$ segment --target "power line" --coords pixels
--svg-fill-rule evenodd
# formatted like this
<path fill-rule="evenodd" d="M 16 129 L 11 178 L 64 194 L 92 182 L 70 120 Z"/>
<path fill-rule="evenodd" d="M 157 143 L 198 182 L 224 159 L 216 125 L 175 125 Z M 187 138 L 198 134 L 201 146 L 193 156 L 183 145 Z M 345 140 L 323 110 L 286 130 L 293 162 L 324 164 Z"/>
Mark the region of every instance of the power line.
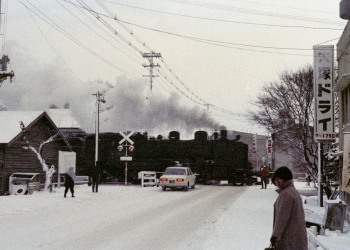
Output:
<path fill-rule="evenodd" d="M 329 20 L 321 18 L 312 18 L 300 16 L 296 16 L 285 14 L 279 14 L 277 13 L 260 11 L 251 9 L 239 8 L 227 5 L 208 3 L 197 1 L 185 0 L 187 1 L 179 0 L 171 0 L 182 4 L 198 6 L 202 7 L 218 9 L 228 11 L 258 15 L 273 17 L 277 17 L 279 18 L 296 20 L 321 23 L 326 23 L 334 25 L 343 25 L 343 23 L 338 21 Z"/>
<path fill-rule="evenodd" d="M 115 49 L 133 61 L 137 63 L 140 63 L 134 58 L 133 58 L 129 55 L 114 44 L 104 37 L 91 27 L 87 24 L 71 11 L 60 3 L 59 2 L 58 0 L 54 0 L 63 8 L 75 18 L 86 27 L 91 30 L 95 34 L 110 45 Z M 86 17 L 90 19 L 88 16 L 78 8 L 76 9 Z M 105 31 L 104 29 L 101 30 Z"/>
<path fill-rule="evenodd" d="M 82 8 L 84 8 L 89 11 L 93 12 L 97 15 L 103 16 L 108 18 L 113 19 L 116 21 L 127 24 L 144 29 L 175 36 L 191 40 L 208 42 L 208 44 L 213 43 L 222 44 L 226 44 L 242 46 L 247 47 L 262 48 L 266 49 L 287 50 L 291 50 L 310 51 L 313 49 L 301 48 L 289 48 L 281 47 L 265 46 L 246 44 L 241 43 L 237 43 L 222 41 L 207 39 L 184 35 L 176 33 L 152 28 L 137 24 L 128 21 L 122 20 L 116 16 L 112 17 L 99 12 L 93 10 L 82 6 Z M 75 5 L 75 4 L 70 2 L 66 0 L 62 0 L 72 4 Z M 269 52 L 267 51 L 259 51 L 262 52 Z M 295 55 L 299 55 L 297 54 L 292 54 Z M 285 54 L 287 53 L 283 53 L 281 54 Z M 132 35 L 134 35 L 133 32 Z M 143 45 L 145 45 L 144 42 Z"/>
<path fill-rule="evenodd" d="M 53 21 L 46 15 L 31 3 L 27 0 L 26 0 L 28 4 L 29 4 L 38 12 L 36 12 L 21 1 L 19 1 L 22 5 L 49 25 L 58 31 L 70 40 L 86 51 L 98 58 L 102 61 L 121 72 L 122 72 L 128 75 L 133 75 L 133 73 L 130 73 L 106 59 L 82 43 L 73 36 L 63 29 Z"/>
<path fill-rule="evenodd" d="M 95 1 L 109 14 L 109 17 L 114 17 L 113 19 L 117 21 L 118 23 L 122 25 L 122 29 L 123 28 L 140 44 L 144 47 L 145 47 L 152 52 L 147 54 L 154 54 L 153 50 L 151 49 L 143 42 L 131 31 L 122 23 L 120 23 L 118 18 L 112 13 L 98 0 Z M 177 87 L 175 87 L 175 89 L 185 96 L 187 98 L 201 105 L 205 102 L 195 94 L 181 81 L 179 79 L 173 72 L 165 63 L 163 59 L 161 59 L 161 60 L 165 66 L 175 77 L 181 84 L 184 87 L 196 98 L 200 101 L 199 102 L 194 100 L 185 93 L 182 91 Z M 153 66 L 160 66 L 158 65 L 154 65 L 153 62 L 153 57 L 151 57 L 152 59 L 149 66 L 150 68 L 150 75 L 148 75 L 150 78 L 150 84 L 151 88 L 149 89 L 152 89 L 152 83 L 154 75 L 153 74 Z M 174 83 L 173 82 L 169 82 L 173 87 L 174 87 Z M 168 81 L 168 77 L 164 76 L 167 81 Z M 145 53 L 143 53 L 144 57 Z M 160 73 L 159 69 L 158 72 Z"/>
<path fill-rule="evenodd" d="M 32 14 L 29 10 L 30 9 L 26 8 L 27 11 L 32 20 L 37 27 L 40 33 L 41 33 L 45 40 L 51 48 L 56 54 L 63 62 L 67 67 L 76 79 L 78 79 L 82 84 L 83 82 L 74 72 L 69 66 L 66 62 L 59 54 L 57 51 L 50 42 L 44 34 L 42 30 L 34 18 Z"/>
<path fill-rule="evenodd" d="M 257 50 L 234 47 L 225 45 L 226 44 L 236 45 L 240 46 L 251 47 L 263 48 L 274 49 L 283 50 L 281 49 L 290 50 L 305 50 L 310 51 L 313 49 L 293 48 L 289 48 L 273 47 L 263 46 L 244 44 L 239 44 L 233 43 L 214 40 L 207 39 L 195 37 L 183 35 L 175 33 L 151 28 L 141 25 L 118 19 L 118 21 L 137 27 L 144 29 L 149 30 L 156 32 L 174 36 L 189 40 L 191 40 L 208 44 L 216 45 L 217 46 L 229 48 L 236 49 L 251 51 L 268 53 L 277 54 L 291 55 L 302 56 L 309 56 L 307 55 L 297 54 L 287 53 L 268 51 Z"/>
<path fill-rule="evenodd" d="M 243 0 L 230 0 L 232 1 L 245 3 L 257 5 L 266 6 L 276 7 L 285 9 L 289 9 L 311 12 L 326 13 L 330 14 L 334 14 L 334 12 L 323 11 L 319 10 L 311 9 L 307 9 L 291 7 L 283 6 L 282 5 L 270 4 L 258 2 L 255 2 Z M 167 1 L 171 1 L 173 0 L 169 0 Z"/>
<path fill-rule="evenodd" d="M 238 115 L 232 112 L 222 108 L 215 105 L 208 104 L 207 102 L 200 102 L 195 100 L 188 95 L 177 87 L 175 86 L 174 82 L 171 81 L 158 70 L 158 71 L 164 78 L 167 81 L 178 91 L 187 98 L 195 102 L 200 105 L 205 105 L 203 106 L 211 107 L 215 110 L 221 112 L 231 115 Z M 115 15 L 114 19 L 120 21 L 122 20 L 118 19 Z M 110 16 L 112 16 L 114 15 L 109 12 L 108 12 Z M 197 99 L 199 97 L 195 95 L 194 95 Z M 193 94 L 195 93 L 191 92 L 189 93 Z M 171 73 L 172 71 L 168 69 Z M 185 86 L 183 83 L 183 82 L 181 83 Z M 202 101 L 200 98 L 199 99 Z M 187 89 L 188 91 L 188 88 Z"/>
<path fill-rule="evenodd" d="M 272 24 L 260 23 L 250 22 L 236 21 L 224 19 L 219 19 L 204 17 L 189 15 L 181 14 L 170 12 L 156 10 L 133 6 L 132 5 L 117 3 L 107 0 L 101 0 L 115 5 L 117 5 L 135 9 L 151 12 L 164 14 L 169 15 L 182 17 L 196 19 L 210 21 L 229 23 L 243 24 L 246 25 L 265 26 L 269 27 L 290 28 L 300 28 L 304 29 L 323 30 L 331 30 L 338 31 L 343 30 L 342 28 L 336 29 L 338 28 L 322 27 L 315 27 L 300 25 L 286 25 Z"/>

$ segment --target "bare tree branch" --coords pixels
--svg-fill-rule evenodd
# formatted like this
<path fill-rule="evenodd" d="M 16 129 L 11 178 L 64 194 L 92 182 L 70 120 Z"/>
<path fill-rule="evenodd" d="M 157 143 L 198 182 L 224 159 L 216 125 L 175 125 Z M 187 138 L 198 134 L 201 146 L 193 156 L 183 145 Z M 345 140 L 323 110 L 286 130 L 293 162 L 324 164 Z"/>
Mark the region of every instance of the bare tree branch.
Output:
<path fill-rule="evenodd" d="M 283 72 L 277 81 L 271 82 L 264 86 L 262 92 L 253 103 L 257 107 L 257 111 L 250 111 L 248 117 L 253 122 L 263 126 L 274 135 L 274 143 L 275 147 L 289 155 L 303 168 L 308 170 L 312 174 L 317 173 L 317 146 L 313 139 L 313 124 L 314 120 L 313 115 L 314 110 L 313 101 L 314 94 L 313 91 L 313 70 L 311 66 L 307 66 L 295 72 Z"/>

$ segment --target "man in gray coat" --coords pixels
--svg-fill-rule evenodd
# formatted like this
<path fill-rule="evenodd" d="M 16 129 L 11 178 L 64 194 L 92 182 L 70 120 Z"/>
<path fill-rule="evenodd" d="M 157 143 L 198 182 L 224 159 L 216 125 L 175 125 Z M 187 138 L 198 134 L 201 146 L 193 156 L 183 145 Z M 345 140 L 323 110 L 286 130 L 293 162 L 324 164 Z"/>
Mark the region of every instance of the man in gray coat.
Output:
<path fill-rule="evenodd" d="M 293 175 L 290 169 L 284 166 L 277 169 L 272 176 L 272 181 L 274 185 L 278 187 L 278 191 L 279 195 L 274 204 L 274 209 L 273 232 L 270 240 L 272 245 L 276 246 L 276 250 L 307 250 L 308 248 L 307 235 L 305 217 L 302 200 L 300 195 L 294 186 L 293 181 Z"/>

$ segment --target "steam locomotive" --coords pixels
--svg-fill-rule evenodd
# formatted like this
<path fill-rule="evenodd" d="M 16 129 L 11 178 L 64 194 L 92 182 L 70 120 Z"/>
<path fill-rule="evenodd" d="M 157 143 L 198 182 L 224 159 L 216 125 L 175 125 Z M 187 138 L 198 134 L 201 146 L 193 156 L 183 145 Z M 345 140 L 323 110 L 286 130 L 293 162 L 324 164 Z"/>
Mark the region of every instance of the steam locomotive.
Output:
<path fill-rule="evenodd" d="M 119 142 L 124 138 L 118 133 L 101 133 L 99 136 L 99 157 L 98 164 L 101 174 L 101 182 L 107 182 L 120 181 L 125 179 L 125 164 L 127 164 L 127 181 L 133 183 L 139 183 L 138 174 L 141 171 L 150 171 L 163 172 L 165 168 L 172 165 L 177 162 L 190 166 L 193 172 L 198 173 L 197 182 L 207 184 L 214 180 L 227 180 L 231 183 L 237 182 L 237 173 L 244 173 L 250 171 L 250 164 L 248 161 L 248 145 L 239 141 L 239 135 L 233 140 L 227 139 L 227 130 L 221 130 L 220 133 L 216 132 L 210 137 L 206 131 L 196 131 L 193 140 L 180 140 L 180 133 L 176 131 L 171 131 L 167 139 L 160 137 L 148 137 L 147 133 L 142 134 L 138 132 L 129 138 L 134 142 L 133 148 L 126 146 L 120 147 Z M 95 135 L 91 134 L 83 137 L 73 137 L 68 140 L 77 154 L 77 173 L 80 175 L 89 175 L 94 168 L 95 160 Z M 132 161 L 125 162 L 121 161 L 121 157 L 127 156 L 132 157 Z"/>

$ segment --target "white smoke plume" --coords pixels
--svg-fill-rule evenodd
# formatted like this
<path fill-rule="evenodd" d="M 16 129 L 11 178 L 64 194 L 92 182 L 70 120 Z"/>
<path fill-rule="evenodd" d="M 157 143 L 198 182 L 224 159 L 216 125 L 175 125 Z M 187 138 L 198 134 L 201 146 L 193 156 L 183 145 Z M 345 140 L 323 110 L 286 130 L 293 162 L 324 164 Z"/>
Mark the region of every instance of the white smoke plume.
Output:
<path fill-rule="evenodd" d="M 15 78 L 13 83 L 6 82 L 0 89 L 0 106 L 4 106 L 9 110 L 46 110 L 51 105 L 62 107 L 67 103 L 84 130 L 94 133 L 96 108 L 96 98 L 93 94 L 99 91 L 103 93 L 106 103 L 101 103 L 100 124 L 100 132 L 137 131 L 142 132 L 147 131 L 149 135 L 160 135 L 167 136 L 170 131 L 179 131 L 182 137 L 193 137 L 195 130 L 205 130 L 209 133 L 222 128 L 202 107 L 185 105 L 182 97 L 174 92 L 169 95 L 154 92 L 146 99 L 149 87 L 146 79 L 132 80 L 122 76 L 117 78 L 114 83 L 101 80 L 84 83 L 76 79 L 60 59 L 50 63 L 33 60 L 31 55 L 20 51 L 16 46 L 11 46 L 12 50 L 10 54 L 11 67 L 15 72 Z"/>

